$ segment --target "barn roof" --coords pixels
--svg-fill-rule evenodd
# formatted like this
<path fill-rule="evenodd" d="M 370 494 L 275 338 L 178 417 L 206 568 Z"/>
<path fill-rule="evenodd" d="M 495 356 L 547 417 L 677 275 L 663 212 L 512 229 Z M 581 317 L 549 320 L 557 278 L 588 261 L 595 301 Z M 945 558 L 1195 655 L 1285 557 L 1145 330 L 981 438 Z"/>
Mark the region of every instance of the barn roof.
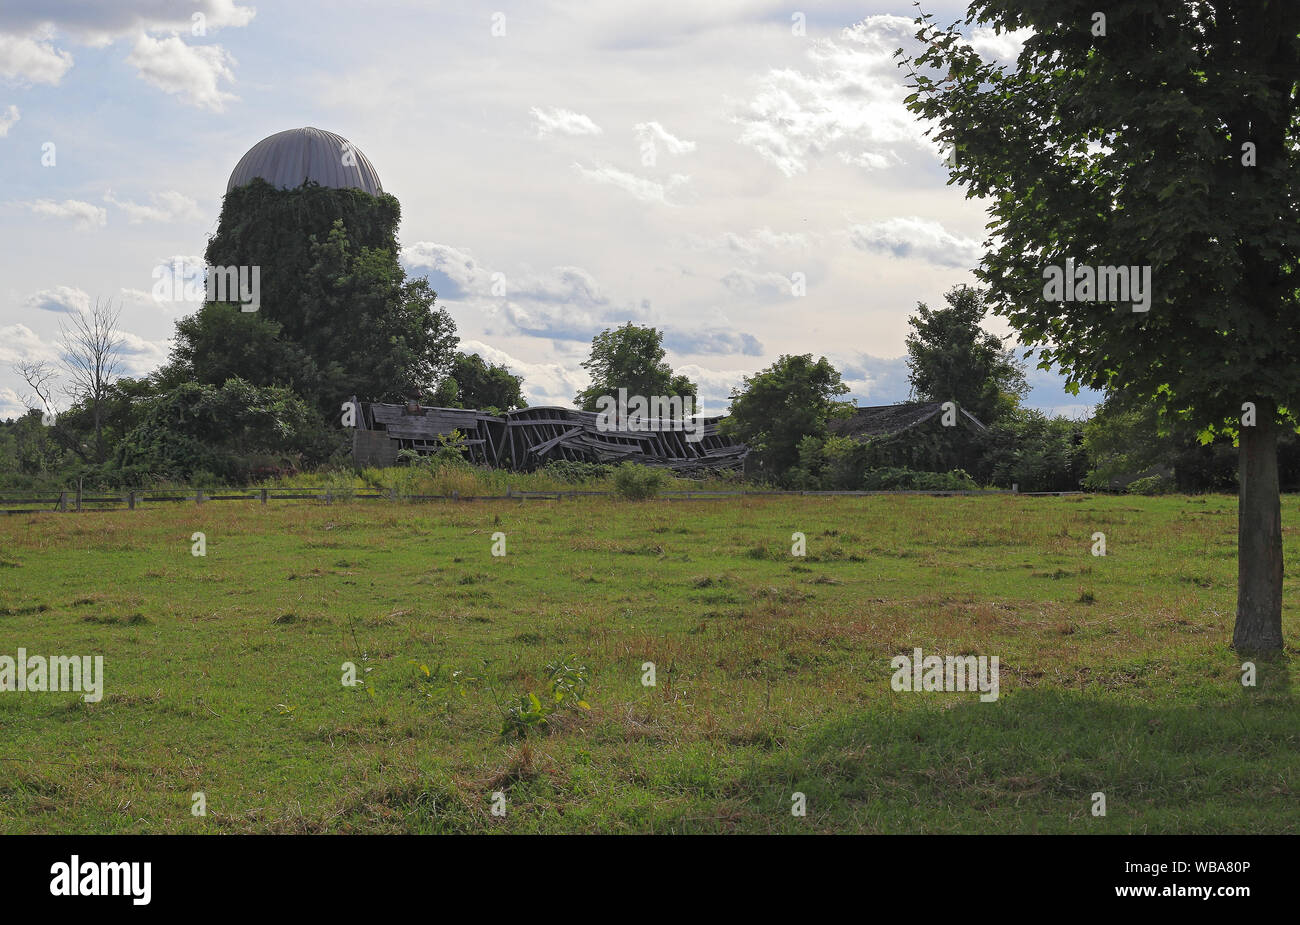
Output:
<path fill-rule="evenodd" d="M 867 439 L 880 436 L 890 436 L 920 425 L 942 413 L 943 402 L 909 402 L 891 405 L 873 406 L 856 408 L 851 416 L 832 420 L 829 425 L 830 432 L 835 435 Z M 964 409 L 959 409 L 960 419 L 982 431 L 988 430 L 984 424 Z"/>

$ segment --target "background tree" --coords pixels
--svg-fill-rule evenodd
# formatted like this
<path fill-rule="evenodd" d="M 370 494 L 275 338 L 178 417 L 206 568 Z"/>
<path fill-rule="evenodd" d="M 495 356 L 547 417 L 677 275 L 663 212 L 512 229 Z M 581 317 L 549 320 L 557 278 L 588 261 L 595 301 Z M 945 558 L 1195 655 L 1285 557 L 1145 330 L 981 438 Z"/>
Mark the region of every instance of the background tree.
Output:
<path fill-rule="evenodd" d="M 101 464 L 107 456 L 103 431 L 104 405 L 119 367 L 122 338 L 118 328 L 120 306 L 115 309 L 110 301 L 97 301 L 88 312 L 72 312 L 68 323 L 60 323 L 60 347 L 65 368 L 70 380 L 67 393 L 70 398 L 87 406 L 91 417 L 94 461 Z"/>
<path fill-rule="evenodd" d="M 23 379 L 30 392 L 19 397 L 29 409 L 42 411 L 42 415 L 54 415 L 53 393 L 58 374 L 56 367 L 48 361 L 40 360 L 15 362 L 11 368 Z"/>
<path fill-rule="evenodd" d="M 1060 366 L 1071 383 L 1157 401 L 1163 418 L 1185 420 L 1205 433 L 1238 432 L 1240 447 L 1238 606 L 1232 643 L 1242 651 L 1274 651 L 1282 648 L 1282 551 L 1276 438 L 1300 389 L 1300 325 L 1294 324 L 1299 300 L 1294 276 L 1300 244 L 1296 77 L 1300 70 L 1300 5 L 1289 0 L 1161 0 L 1109 5 L 1100 32 L 1092 0 L 975 0 L 965 19 L 1002 31 L 1033 29 L 1014 69 L 983 61 L 955 27 L 936 28 L 927 13 L 918 18 L 918 38 L 929 46 L 918 58 L 905 60 L 913 75 L 912 112 L 936 122 L 935 137 L 956 156 L 952 177 L 990 205 L 990 247 L 978 273 L 996 313 L 1006 316 L 1027 346 L 1039 346 L 1042 367 Z M 1066 267 L 1067 257 L 1084 266 L 1150 266 L 1153 291 L 1148 311 L 1100 301 L 1047 301 L 1043 268 Z M 1254 425 L 1239 427 L 1245 402 L 1254 404 Z"/>
<path fill-rule="evenodd" d="M 138 483 L 147 483 L 156 479 L 192 480 L 196 478 L 235 484 L 249 479 L 260 468 L 302 467 L 324 461 L 338 445 L 337 434 L 323 427 L 317 413 L 292 391 L 282 387 L 260 388 L 233 377 L 220 386 L 190 382 L 151 397 L 144 405 L 141 422 L 126 435 L 117 448 L 117 467 Z"/>
<path fill-rule="evenodd" d="M 7 488 L 39 488 L 68 467 L 69 457 L 61 443 L 55 439 L 55 428 L 43 420 L 44 410 L 33 408 L 14 420 L 0 421 L 0 483 Z"/>
<path fill-rule="evenodd" d="M 722 423 L 722 431 L 750 446 L 752 464 L 762 473 L 784 483 L 790 470 L 800 462 L 800 443 L 807 437 L 825 438 L 830 417 L 848 411 L 850 404 L 836 399 L 849 391 L 839 372 L 823 357 L 814 362 L 810 354 L 796 356 L 782 355 L 775 363 L 751 377 L 744 377 L 742 385 L 732 392 L 729 415 Z"/>
<path fill-rule="evenodd" d="M 522 377 L 513 374 L 503 365 L 489 364 L 477 354 L 456 353 L 448 380 L 456 387 L 453 396 L 454 406 L 488 411 L 496 415 L 527 406 L 522 395 Z"/>
<path fill-rule="evenodd" d="M 1173 483 L 1179 491 L 1237 491 L 1236 452 L 1230 439 L 1220 438 L 1209 444 L 1202 444 L 1194 427 L 1178 420 L 1162 431 L 1158 405 L 1154 402 L 1125 403 L 1120 396 L 1111 394 L 1104 399 L 1084 426 L 1084 443 L 1090 468 L 1084 483 L 1087 488 L 1100 490 L 1124 488 L 1137 477 L 1151 472 L 1160 473 L 1172 472 Z M 1293 460 L 1296 441 L 1283 434 L 1279 442 L 1280 461 L 1285 449 L 1287 462 Z M 1287 467 L 1289 477 L 1279 484 L 1295 486 L 1292 465 Z"/>
<path fill-rule="evenodd" d="M 596 411 L 600 396 L 618 396 L 618 388 L 625 388 L 629 396 L 689 396 L 693 401 L 697 396 L 697 386 L 683 375 L 675 375 L 664 359 L 666 353 L 662 345 L 662 333 L 655 328 L 638 326 L 630 323 L 613 330 L 607 329 L 594 338 L 589 359 L 580 364 L 591 374 L 592 384 L 577 394 L 575 400 L 581 410 Z"/>
<path fill-rule="evenodd" d="M 237 304 L 210 302 L 177 321 L 169 365 L 159 377 L 170 387 L 190 381 L 219 386 L 231 378 L 239 378 L 259 387 L 274 386 L 290 387 L 303 396 L 316 396 L 320 390 L 321 371 L 303 347 L 281 336 L 282 326 L 257 312 L 242 312 Z"/>
<path fill-rule="evenodd" d="M 929 401 L 953 401 L 989 426 L 1016 407 L 1028 390 L 1022 365 L 1016 361 L 1013 351 L 1005 348 L 1002 339 L 979 328 L 986 311 L 982 293 L 973 286 L 956 286 L 944 295 L 947 306 L 933 310 L 918 302 L 916 315 L 908 319 L 913 331 L 906 339 L 911 386 L 917 397 Z"/>
<path fill-rule="evenodd" d="M 451 316 L 435 306 L 436 295 L 423 278 L 408 280 L 395 252 L 367 247 L 356 252 L 340 219 L 322 242 L 313 240 L 309 249 L 311 259 L 300 287 L 298 309 L 300 332 L 293 338 L 321 369 L 322 385 L 318 395 L 312 396 L 323 410 L 334 412 L 341 401 L 353 394 L 366 401 L 398 401 L 415 392 L 432 392 L 440 380 L 449 373 L 459 340 Z"/>

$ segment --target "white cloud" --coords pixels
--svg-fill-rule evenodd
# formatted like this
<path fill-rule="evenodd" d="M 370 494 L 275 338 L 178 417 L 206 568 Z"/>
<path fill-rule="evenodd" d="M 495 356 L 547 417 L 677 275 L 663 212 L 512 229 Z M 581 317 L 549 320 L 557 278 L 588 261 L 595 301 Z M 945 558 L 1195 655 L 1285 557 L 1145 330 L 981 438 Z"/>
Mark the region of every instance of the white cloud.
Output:
<path fill-rule="evenodd" d="M 844 163 L 873 170 L 884 169 L 902 162 L 900 157 L 893 152 L 878 153 L 869 151 L 856 153 L 845 152 L 841 151 L 837 155 Z"/>
<path fill-rule="evenodd" d="M 452 246 L 433 242 L 416 242 L 401 249 L 401 259 L 408 267 L 422 267 L 434 270 L 449 278 L 458 289 L 468 293 L 486 293 L 491 286 L 491 272 L 485 268 L 467 251 L 458 249 Z"/>
<path fill-rule="evenodd" d="M 61 202 L 45 199 L 41 199 L 26 204 L 34 214 L 57 218 L 69 218 L 74 220 L 74 227 L 78 230 L 87 230 L 107 225 L 107 213 L 105 209 L 79 200 L 65 200 Z"/>
<path fill-rule="evenodd" d="M 682 374 L 698 385 L 698 411 L 706 416 L 724 414 L 729 407 L 731 390 L 741 387 L 744 376 L 752 373 L 739 370 L 715 370 L 693 364 L 674 366 L 674 372 Z"/>
<path fill-rule="evenodd" d="M 27 413 L 28 408 L 13 389 L 6 387 L 0 387 L 0 420 L 15 419 Z"/>
<path fill-rule="evenodd" d="M 154 298 L 151 292 L 129 287 L 119 287 L 119 299 L 124 303 L 147 306 L 155 306 L 162 303 Z"/>
<path fill-rule="evenodd" d="M 697 145 L 693 142 L 680 139 L 667 132 L 658 121 L 635 124 L 634 131 L 641 146 L 643 164 L 653 165 L 657 157 L 658 144 L 662 143 L 669 154 L 680 155 L 693 152 Z"/>
<path fill-rule="evenodd" d="M 910 373 L 906 356 L 883 358 L 861 353 L 849 355 L 833 353 L 827 356 L 841 373 L 843 380 L 850 390 L 844 398 L 855 400 L 859 406 L 865 407 L 909 401 L 911 389 L 909 378 Z"/>
<path fill-rule="evenodd" d="M 44 84 L 57 85 L 73 65 L 73 59 L 70 54 L 54 47 L 45 36 L 29 36 L 0 33 L 0 78 L 21 84 Z"/>
<path fill-rule="evenodd" d="M 257 15 L 254 8 L 240 5 L 234 0 L 190 0 L 182 4 L 160 0 L 112 0 L 108 2 L 61 2 L 8 0 L 0 9 L 0 31 L 24 34 L 55 28 L 70 35 L 80 44 L 102 47 L 117 39 L 145 31 L 160 31 L 190 33 L 195 23 L 194 14 L 201 14 L 207 30 L 246 26 Z"/>
<path fill-rule="evenodd" d="M 1025 41 L 1033 35 L 1033 28 L 1028 28 L 997 34 L 992 27 L 978 26 L 971 31 L 969 45 L 983 57 L 1008 62 L 1015 62 L 1023 48 Z"/>
<path fill-rule="evenodd" d="M 182 5 L 160 0 L 115 0 L 101 3 L 89 2 L 55 3 L 6 1 L 0 8 L 0 77 L 19 84 L 59 84 L 75 62 L 71 54 L 53 44 L 57 36 L 89 47 L 106 47 L 122 39 L 134 39 L 134 47 L 126 61 L 136 67 L 141 78 L 192 105 L 217 111 L 235 97 L 219 88 L 220 81 L 234 81 L 232 66 L 235 62 L 220 45 L 187 46 L 180 35 L 206 36 L 209 30 L 246 26 L 257 15 L 254 9 L 231 0 L 193 0 Z M 155 38 L 153 33 L 165 33 L 165 38 Z"/>
<path fill-rule="evenodd" d="M 530 111 L 537 121 L 537 129 L 538 137 L 545 137 L 550 134 L 555 133 L 573 136 L 594 135 L 602 134 L 603 130 L 586 115 L 562 108 L 555 108 L 547 110 L 533 107 Z"/>
<path fill-rule="evenodd" d="M 664 346 L 675 353 L 687 355 L 729 355 L 762 356 L 764 346 L 751 334 L 729 327 L 671 327 L 664 331 Z"/>
<path fill-rule="evenodd" d="M 756 272 L 741 268 L 734 268 L 721 279 L 724 286 L 735 294 L 743 296 L 763 296 L 767 297 L 780 296 L 788 297 L 792 295 L 792 279 L 782 274 L 775 272 Z"/>
<path fill-rule="evenodd" d="M 7 367 L 14 363 L 45 360 L 52 361 L 57 360 L 57 352 L 24 324 L 18 323 L 0 328 L 0 365 Z"/>
<path fill-rule="evenodd" d="M 463 340 L 459 347 L 461 352 L 480 355 L 486 362 L 505 366 L 513 374 L 523 377 L 523 393 L 530 405 L 556 405 L 573 407 L 575 395 L 589 384 L 590 378 L 577 366 L 572 367 L 554 363 L 531 363 L 519 359 L 506 352 L 476 340 Z"/>
<path fill-rule="evenodd" d="M 104 196 L 105 201 L 120 208 L 128 214 L 130 223 L 135 224 L 147 221 L 160 222 L 168 222 L 201 218 L 201 213 L 196 201 L 176 191 L 165 191 L 151 195 L 154 205 L 143 205 L 127 200 L 118 200 L 109 189 Z"/>
<path fill-rule="evenodd" d="M 52 289 L 41 290 L 27 297 L 23 304 L 26 309 L 38 310 L 61 313 L 87 312 L 90 305 L 90 297 L 86 292 L 78 288 L 65 286 L 58 286 Z"/>
<path fill-rule="evenodd" d="M 627 193 L 639 201 L 671 205 L 666 198 L 668 193 L 674 188 L 689 181 L 689 177 L 681 174 L 673 174 L 666 183 L 661 183 L 623 171 L 608 165 L 599 164 L 592 170 L 574 162 L 573 168 L 586 179 L 601 184 L 610 185 Z"/>
<path fill-rule="evenodd" d="M 15 105 L 11 105 L 5 110 L 0 112 L 0 138 L 7 136 L 10 128 L 20 120 L 20 113 L 19 108 Z"/>
<path fill-rule="evenodd" d="M 751 230 L 748 235 L 727 231 L 714 236 L 686 235 L 678 244 L 691 250 L 720 252 L 753 263 L 760 259 L 764 252 L 795 249 L 803 250 L 809 247 L 814 236 L 801 232 L 777 232 L 766 226 Z"/>
<path fill-rule="evenodd" d="M 169 341 L 165 339 L 153 341 L 125 331 L 120 331 L 119 360 L 122 374 L 136 377 L 146 375 L 165 363 L 169 354 Z"/>
<path fill-rule="evenodd" d="M 834 150 L 846 163 L 879 169 L 902 160 L 891 151 L 896 146 L 932 147 L 918 122 L 902 103 L 907 91 L 897 74 L 893 51 L 911 40 L 916 27 L 910 18 L 878 14 L 842 31 L 840 41 L 824 40 L 813 42 L 808 54 L 813 66 L 811 70 L 775 69 L 762 78 L 752 99 L 735 113 L 734 120 L 743 127 L 738 141 L 752 148 L 789 178 L 807 171 L 811 161 Z"/>
<path fill-rule="evenodd" d="M 137 69 L 142 79 L 169 94 L 178 95 L 186 104 L 215 111 L 222 111 L 226 103 L 235 100 L 236 96 L 221 89 L 221 81 L 234 82 L 232 66 L 237 62 L 219 45 L 189 46 L 175 35 L 160 40 L 141 33 L 126 61 Z"/>
<path fill-rule="evenodd" d="M 849 232 L 849 240 L 856 247 L 865 251 L 890 254 L 899 258 L 915 258 L 941 266 L 959 268 L 972 268 L 979 263 L 983 250 L 979 243 L 972 239 L 954 235 L 937 222 L 914 217 L 899 217 L 871 223 L 854 225 Z"/>

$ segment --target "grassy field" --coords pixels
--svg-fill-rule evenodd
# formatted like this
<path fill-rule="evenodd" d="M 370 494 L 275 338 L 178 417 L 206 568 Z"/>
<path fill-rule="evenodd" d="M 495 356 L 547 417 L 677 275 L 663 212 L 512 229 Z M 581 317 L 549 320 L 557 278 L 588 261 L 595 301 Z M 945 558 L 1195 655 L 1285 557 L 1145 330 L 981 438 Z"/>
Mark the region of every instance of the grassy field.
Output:
<path fill-rule="evenodd" d="M 1258 687 L 1241 685 L 1241 658 L 1228 648 L 1235 600 L 1235 499 L 1224 497 L 886 497 L 627 502 L 609 500 L 396 504 L 204 504 L 125 512 L 0 517 L 0 653 L 104 655 L 104 699 L 86 704 L 78 693 L 0 693 L 0 832 L 829 832 L 1300 833 L 1300 733 L 1294 654 L 1258 665 Z M 920 646 L 926 653 L 999 655 L 1001 699 L 983 704 L 977 694 L 893 692 L 889 659 Z M 571 656 L 588 670 L 587 709 L 561 704 L 545 729 L 503 737 L 503 712 L 522 695 L 547 693 L 547 665 Z M 1287 526 L 1286 638 L 1296 641 L 1296 527 Z M 1285 498 L 1284 525 L 1300 524 L 1300 497 Z M 351 661 L 366 683 L 344 687 L 341 664 Z M 790 556 L 792 531 L 807 534 L 807 557 Z M 1093 532 L 1106 533 L 1107 556 L 1091 556 Z M 191 555 L 193 531 L 206 534 L 206 557 Z M 806 794 L 807 816 L 791 815 L 793 792 Z M 208 815 L 191 815 L 192 794 L 203 792 Z M 491 555 L 495 531 L 506 533 L 506 556 Z M 1092 793 L 1106 794 L 1106 816 L 1092 815 Z M 643 662 L 655 662 L 657 685 L 643 686 Z M 505 816 L 492 815 L 493 792 L 505 794 Z"/>

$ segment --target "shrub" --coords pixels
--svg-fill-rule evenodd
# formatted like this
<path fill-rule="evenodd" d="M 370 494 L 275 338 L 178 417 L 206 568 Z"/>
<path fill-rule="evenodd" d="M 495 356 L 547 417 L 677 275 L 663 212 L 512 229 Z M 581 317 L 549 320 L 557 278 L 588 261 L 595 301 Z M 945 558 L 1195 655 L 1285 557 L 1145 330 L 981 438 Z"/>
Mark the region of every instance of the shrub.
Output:
<path fill-rule="evenodd" d="M 974 481 L 964 470 L 957 469 L 944 473 L 926 472 L 894 467 L 870 469 L 866 474 L 863 481 L 863 490 L 965 491 L 978 489 L 978 485 Z"/>
<path fill-rule="evenodd" d="M 148 399 L 139 424 L 129 432 L 117 446 L 116 467 L 148 480 L 173 479 L 209 487 L 224 484 L 245 484 L 270 463 L 282 468 L 299 468 L 305 462 L 317 463 L 329 457 L 341 435 L 328 430 L 320 416 L 289 388 L 255 386 L 234 377 L 219 387 L 189 382 Z"/>
<path fill-rule="evenodd" d="M 562 707 L 571 707 L 589 710 L 590 706 L 584 698 L 589 684 L 590 672 L 588 666 L 577 661 L 576 656 L 570 656 L 566 659 L 545 666 L 548 673 L 548 692 L 541 697 L 529 690 L 519 697 L 518 703 L 503 711 L 503 722 L 500 734 L 503 738 L 512 735 L 524 738 L 530 729 L 543 729 L 548 726 L 551 715 Z"/>
<path fill-rule="evenodd" d="M 1156 474 L 1133 480 L 1127 487 L 1128 493 L 1143 495 L 1151 495 L 1166 494 L 1173 491 L 1175 487 L 1173 479 Z"/>
<path fill-rule="evenodd" d="M 541 469 L 542 473 L 562 483 L 577 485 L 607 479 L 614 471 L 614 467 L 610 465 L 566 460 L 551 460 Z"/>
<path fill-rule="evenodd" d="M 615 492 L 619 497 L 629 500 L 644 500 L 657 496 L 667 483 L 667 475 L 663 470 L 632 463 L 624 463 L 617 466 L 614 471 L 614 480 Z"/>

